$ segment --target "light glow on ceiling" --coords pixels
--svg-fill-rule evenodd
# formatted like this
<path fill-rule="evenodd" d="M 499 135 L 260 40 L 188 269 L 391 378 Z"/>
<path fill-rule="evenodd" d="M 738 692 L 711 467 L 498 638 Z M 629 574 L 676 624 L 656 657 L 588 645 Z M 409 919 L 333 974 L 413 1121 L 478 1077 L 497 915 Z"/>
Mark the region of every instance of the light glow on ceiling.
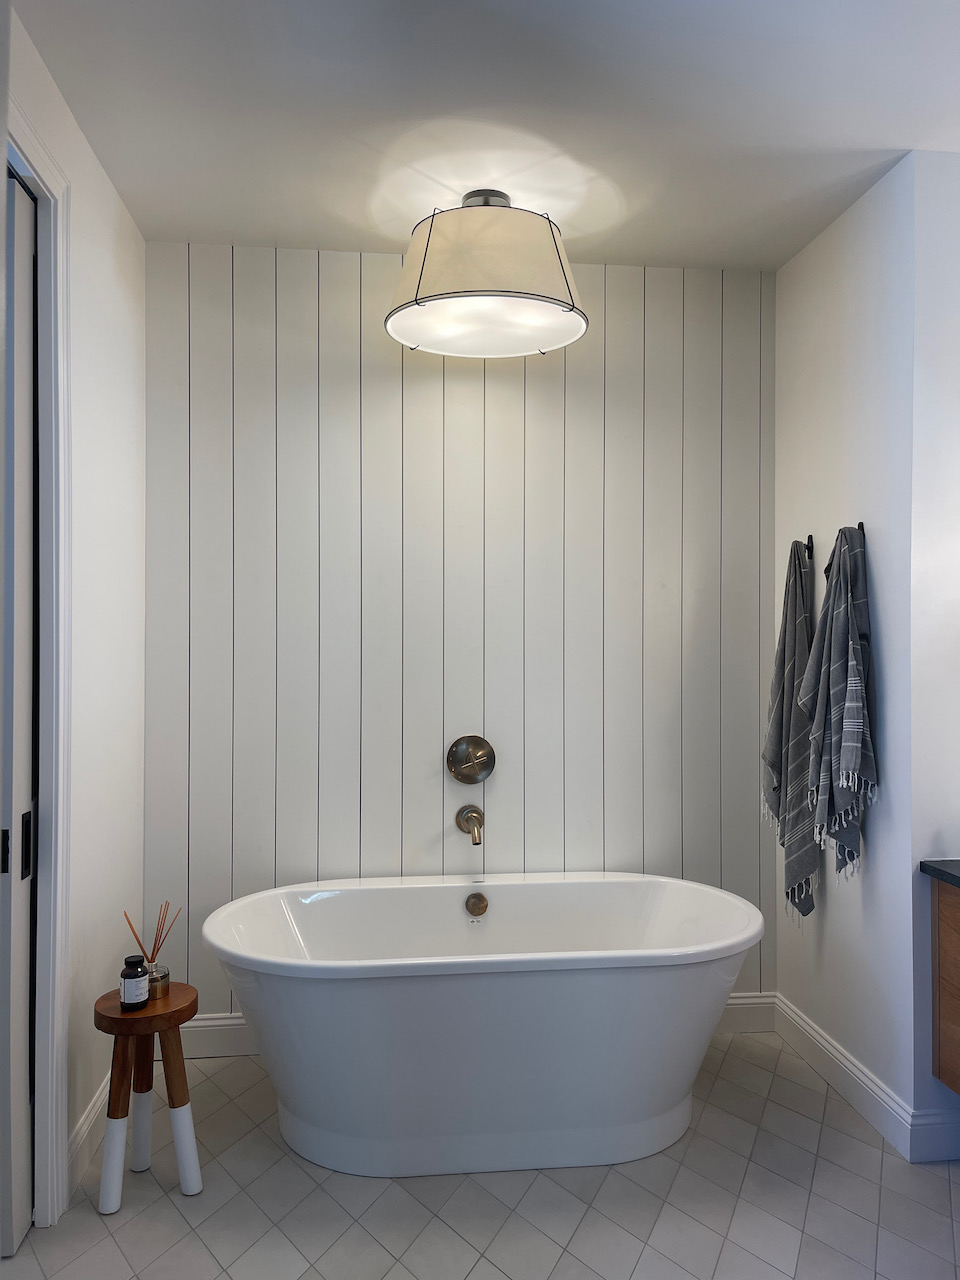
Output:
<path fill-rule="evenodd" d="M 402 134 L 385 148 L 378 178 L 370 194 L 368 211 L 371 222 L 383 233 L 405 243 L 414 224 L 434 209 L 457 208 L 465 191 L 483 186 L 509 191 L 514 206 L 548 214 L 561 227 L 566 241 L 618 226 L 627 216 L 626 202 L 614 183 L 534 133 L 476 120 L 449 118 L 422 123 Z"/>

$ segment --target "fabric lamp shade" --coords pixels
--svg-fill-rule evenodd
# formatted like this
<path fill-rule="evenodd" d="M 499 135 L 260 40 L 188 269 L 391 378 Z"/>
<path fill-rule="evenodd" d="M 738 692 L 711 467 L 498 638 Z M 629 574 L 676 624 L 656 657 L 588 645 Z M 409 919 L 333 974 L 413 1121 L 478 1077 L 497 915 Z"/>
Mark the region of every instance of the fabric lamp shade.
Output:
<path fill-rule="evenodd" d="M 409 347 L 443 355 L 482 358 L 495 358 L 533 355 L 565 346 L 581 337 L 588 327 L 558 229 L 546 216 L 510 206 L 476 205 L 436 212 L 416 225 L 385 326 L 391 336 Z"/>

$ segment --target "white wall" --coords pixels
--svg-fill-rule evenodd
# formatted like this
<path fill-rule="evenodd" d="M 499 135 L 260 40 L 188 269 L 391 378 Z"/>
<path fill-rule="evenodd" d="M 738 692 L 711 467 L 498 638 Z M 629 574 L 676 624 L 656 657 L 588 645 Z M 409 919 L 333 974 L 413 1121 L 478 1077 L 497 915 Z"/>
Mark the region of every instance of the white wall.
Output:
<path fill-rule="evenodd" d="M 144 241 L 80 130 L 16 14 L 12 24 L 10 95 L 69 180 L 69 331 L 70 378 L 69 417 L 72 445 L 72 630 L 69 871 L 70 883 L 70 988 L 68 1120 L 72 1134 L 104 1080 L 109 1064 L 111 1042 L 92 1027 L 94 998 L 116 983 L 119 965 L 131 945 L 121 911 L 138 909 L 142 893 L 144 554 Z"/>
<path fill-rule="evenodd" d="M 227 899 L 272 885 L 336 876 L 549 869 L 634 869 L 690 876 L 738 891 L 767 908 L 771 934 L 744 967 L 742 990 L 774 989 L 775 892 L 771 836 L 758 817 L 758 739 L 767 696 L 774 613 L 768 557 L 772 488 L 772 282 L 756 273 L 603 267 L 576 268 L 591 329 L 569 350 L 525 361 L 461 362 L 403 351 L 382 329 L 400 260 L 397 256 L 153 244 L 147 250 L 148 458 L 145 900 L 188 904 L 168 945 L 171 968 L 200 987 L 203 1013 L 229 1010 L 227 982 L 199 941 L 203 917 Z M 498 751 L 497 771 L 484 787 L 466 789 L 444 775 L 446 745 L 465 732 L 485 732 Z M 454 828 L 454 811 L 472 799 L 487 812 L 482 851 Z"/>
<path fill-rule="evenodd" d="M 838 886 L 829 876 L 819 909 L 800 931 L 785 925 L 779 934 L 778 971 L 781 994 L 875 1080 L 866 1085 L 891 1123 L 887 1134 L 915 1159 L 954 1158 L 960 1151 L 960 1099 L 932 1076 L 930 885 L 916 868 L 923 858 L 956 857 L 960 851 L 960 796 L 955 779 L 960 696 L 952 675 L 960 636 L 960 524 L 956 480 L 960 467 L 960 308 L 956 229 L 960 222 L 960 156 L 916 153 L 904 160 L 777 275 L 777 560 L 781 571 L 789 540 L 812 529 L 824 556 L 838 524 L 865 521 L 874 642 L 881 800 L 868 817 L 862 875 Z"/>
<path fill-rule="evenodd" d="M 874 727 L 880 770 L 880 798 L 866 820 L 862 873 L 838 884 L 827 855 L 815 912 L 800 926 L 786 919 L 778 930 L 778 980 L 780 993 L 902 1098 L 911 1098 L 913 1070 L 911 889 L 910 624 L 910 564 L 913 311 L 913 158 L 906 158 L 777 274 L 776 479 L 776 574 L 782 585 L 790 541 L 814 534 L 817 613 L 823 596 L 823 571 L 839 527 L 863 521 L 865 526 L 877 712 Z"/>
<path fill-rule="evenodd" d="M 960 465 L 960 261 L 957 251 L 957 230 L 960 225 L 960 155 L 919 153 L 915 157 L 916 193 L 915 268 L 916 272 L 913 461 L 911 654 L 913 795 L 913 865 L 926 858 L 960 858 L 960 787 L 956 784 L 960 752 L 955 728 L 960 722 L 960 687 L 954 676 L 960 644 L 960 503 L 957 496 Z M 927 877 L 915 873 L 913 887 L 915 934 L 916 1083 L 915 1106 L 919 1109 L 960 1108 L 960 1099 L 931 1075 L 930 886 Z M 960 1155 L 960 1125 L 956 1134 L 956 1151 Z"/>

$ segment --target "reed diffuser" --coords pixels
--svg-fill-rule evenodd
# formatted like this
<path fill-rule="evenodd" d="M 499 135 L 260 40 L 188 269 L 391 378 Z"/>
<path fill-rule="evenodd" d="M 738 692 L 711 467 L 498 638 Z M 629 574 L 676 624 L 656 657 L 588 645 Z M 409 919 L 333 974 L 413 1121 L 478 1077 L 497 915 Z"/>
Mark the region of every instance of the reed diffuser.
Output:
<path fill-rule="evenodd" d="M 169 988 L 169 968 L 159 963 L 157 958 L 162 947 L 183 908 L 179 908 L 168 926 L 167 921 L 171 901 L 167 900 L 160 907 L 152 948 L 148 951 L 138 935 L 128 914 L 124 911 L 126 921 L 146 961 L 149 977 L 149 997 L 152 1001 L 167 995 Z"/>

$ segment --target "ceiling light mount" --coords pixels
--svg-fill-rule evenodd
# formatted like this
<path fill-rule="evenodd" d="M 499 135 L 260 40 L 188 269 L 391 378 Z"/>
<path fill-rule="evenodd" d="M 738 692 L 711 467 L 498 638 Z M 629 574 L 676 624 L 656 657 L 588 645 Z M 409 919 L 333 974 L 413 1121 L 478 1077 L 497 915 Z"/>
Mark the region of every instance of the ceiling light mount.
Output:
<path fill-rule="evenodd" d="M 390 311 L 384 320 L 387 333 L 406 346 L 437 354 L 473 358 L 500 358 L 542 354 L 573 343 L 585 333 L 589 322 L 582 309 L 559 230 L 547 215 L 514 207 L 505 192 L 484 187 L 466 192 L 459 208 L 435 211 L 415 226 Z"/>
<path fill-rule="evenodd" d="M 463 197 L 461 203 L 462 208 L 481 206 L 511 207 L 511 199 L 506 193 L 495 189 L 476 189 L 466 193 Z"/>

